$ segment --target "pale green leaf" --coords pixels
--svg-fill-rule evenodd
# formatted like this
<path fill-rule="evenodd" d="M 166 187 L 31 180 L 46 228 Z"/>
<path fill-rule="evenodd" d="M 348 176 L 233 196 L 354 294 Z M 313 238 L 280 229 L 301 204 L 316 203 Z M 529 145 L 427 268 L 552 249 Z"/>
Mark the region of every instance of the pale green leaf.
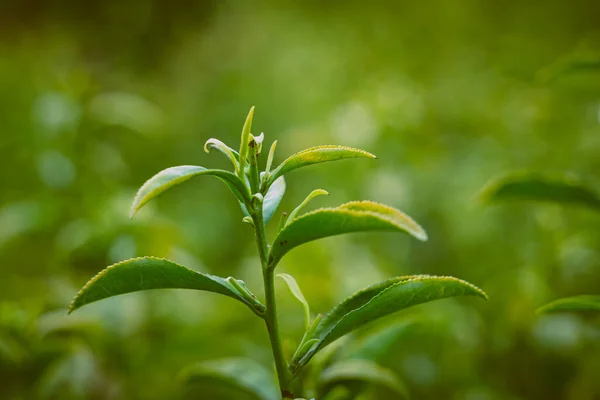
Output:
<path fill-rule="evenodd" d="M 208 139 L 204 146 L 205 153 L 209 153 L 211 149 L 215 149 L 228 157 L 232 163 L 236 172 L 238 171 L 239 165 L 238 161 L 239 159 L 239 154 L 234 150 L 221 141 L 212 137 L 211 139 Z"/>
<path fill-rule="evenodd" d="M 353 148 L 344 146 L 334 145 L 324 145 L 306 149 L 291 156 L 282 162 L 272 173 L 269 178 L 269 182 L 272 182 L 280 176 L 299 168 L 315 164 L 326 162 L 352 158 L 376 158 L 374 155 L 363 150 Z"/>
<path fill-rule="evenodd" d="M 563 177 L 548 176 L 542 174 L 526 172 L 527 173 L 518 172 L 520 173 L 511 173 L 490 181 L 486 186 L 482 192 L 481 197 L 484 202 L 489 203 L 510 200 L 526 200 L 552 202 L 568 205 L 577 205 L 589 207 L 594 209 L 600 211 L 600 197 L 597 192 L 576 180 Z"/>
<path fill-rule="evenodd" d="M 423 228 L 407 215 L 401 211 L 389 206 L 380 203 L 364 200 L 362 201 L 352 201 L 339 206 L 340 209 L 345 209 L 359 211 L 373 212 L 384 216 L 388 218 L 398 225 L 404 227 L 405 231 L 410 233 L 418 239 L 425 242 L 428 238 L 426 233 Z"/>
<path fill-rule="evenodd" d="M 186 165 L 168 168 L 160 172 L 144 183 L 137 193 L 133 202 L 131 209 L 131 218 L 148 202 L 168 189 L 193 177 L 201 175 L 211 175 L 215 176 L 224 182 L 236 196 L 240 201 L 249 199 L 248 189 L 236 175 L 228 171 L 215 169 L 209 169 L 199 166 L 191 166 Z"/>
<path fill-rule="evenodd" d="M 284 273 L 277 274 L 277 276 L 283 279 L 288 287 L 293 296 L 302 304 L 304 310 L 305 318 L 305 328 L 308 329 L 310 322 L 310 307 L 294 277 L 288 274 Z"/>
<path fill-rule="evenodd" d="M 395 214 L 391 216 L 393 209 L 370 202 L 356 202 L 356 204 L 367 204 L 365 210 L 352 209 L 352 202 L 337 208 L 327 208 L 319 209 L 303 215 L 293 220 L 288 219 L 287 225 L 279 232 L 273 243 L 269 259 L 272 264 L 277 262 L 291 249 L 307 242 L 331 236 L 348 233 L 364 231 L 391 231 L 407 233 L 420 240 L 426 240 L 427 236 L 424 230 L 414 221 L 398 210 L 394 210 Z M 384 213 L 373 211 L 376 207 Z"/>
<path fill-rule="evenodd" d="M 238 176 L 242 177 L 244 173 L 246 163 L 248 156 L 249 150 L 250 136 L 253 118 L 255 107 L 253 106 L 250 110 L 245 121 L 242 131 L 240 144 L 239 157 L 240 169 L 238 173 Z"/>
<path fill-rule="evenodd" d="M 73 300 L 69 308 L 69 313 L 87 304 L 107 298 L 127 293 L 153 289 L 193 289 L 218 293 L 241 301 L 258 315 L 264 310 L 264 306 L 255 298 L 252 302 L 246 296 L 242 296 L 226 279 L 196 271 L 167 260 L 153 257 L 140 257 L 121 262 L 108 267 L 99 273 L 85 285 Z"/>
<path fill-rule="evenodd" d="M 300 205 L 299 205 L 290 213 L 288 218 L 287 221 L 291 221 L 296 218 L 296 217 L 303 208 L 315 197 L 322 195 L 328 195 L 330 194 L 326 191 L 322 189 L 316 189 L 311 192 Z"/>
<path fill-rule="evenodd" d="M 322 393 L 327 391 L 327 389 L 339 384 L 346 384 L 350 382 L 357 382 L 385 387 L 389 389 L 399 397 L 405 399 L 409 398 L 408 390 L 398 376 L 388 369 L 378 365 L 376 363 L 366 360 L 348 360 L 340 361 L 331 365 L 322 372 L 319 382 L 320 392 Z"/>
<path fill-rule="evenodd" d="M 453 277 L 443 277 L 422 275 L 393 278 L 370 286 L 348 298 L 326 314 L 314 331 L 305 341 L 313 339 L 319 339 L 319 344 L 315 346 L 306 354 L 302 355 L 297 365 L 292 365 L 292 370 L 296 370 L 306 364 L 317 351 L 341 337 L 366 324 L 388 315 L 412 306 L 444 298 L 460 296 L 475 296 L 487 298 L 486 294 L 480 289 L 469 283 Z"/>
<path fill-rule="evenodd" d="M 273 183 L 269 188 L 264 198 L 263 203 L 263 218 L 266 225 L 270 221 L 278 207 L 285 193 L 286 187 L 286 183 L 284 177 L 282 176 Z"/>
<path fill-rule="evenodd" d="M 272 144 L 269 151 L 265 169 L 265 174 L 269 174 L 271 169 L 274 156 L 277 144 L 277 140 L 275 140 Z"/>
<path fill-rule="evenodd" d="M 202 362 L 186 367 L 181 373 L 180 378 L 183 383 L 187 385 L 197 384 L 204 385 L 221 385 L 228 386 L 246 393 L 259 400 L 280 400 L 281 398 L 273 374 L 261 365 L 252 360 L 243 358 L 235 358 L 231 359 L 226 359 Z"/>
<path fill-rule="evenodd" d="M 568 297 L 555 300 L 541 307 L 536 311 L 539 313 L 544 313 L 568 311 L 600 311 L 600 295 L 577 295 L 579 296 Z"/>

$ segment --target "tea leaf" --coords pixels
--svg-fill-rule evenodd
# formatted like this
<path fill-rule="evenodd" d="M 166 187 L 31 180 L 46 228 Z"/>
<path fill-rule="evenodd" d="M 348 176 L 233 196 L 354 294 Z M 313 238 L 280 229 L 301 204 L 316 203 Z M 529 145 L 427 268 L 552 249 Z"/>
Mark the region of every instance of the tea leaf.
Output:
<path fill-rule="evenodd" d="M 335 363 L 324 370 L 321 375 L 319 385 L 321 389 L 320 392 L 324 392 L 329 387 L 340 384 L 351 382 L 358 382 L 386 387 L 396 393 L 400 398 L 409 398 L 408 390 L 401 380 L 394 373 L 388 369 L 380 366 L 373 362 L 366 360 L 357 360 L 346 360 Z"/>
<path fill-rule="evenodd" d="M 250 359 L 240 358 L 218 360 L 201 362 L 187 367 L 180 373 L 180 380 L 187 385 L 197 384 L 208 385 L 219 385 L 228 386 L 246 393 L 254 397 L 258 400 L 277 400 L 281 398 L 272 374 L 261 365 Z"/>
<path fill-rule="evenodd" d="M 249 151 L 250 135 L 253 118 L 254 111 L 255 107 L 253 106 L 250 110 L 245 121 L 242 132 L 241 136 L 241 140 L 239 154 L 239 158 L 240 168 L 238 172 L 238 176 L 242 179 L 245 171 L 245 167 L 248 156 Z"/>
<path fill-rule="evenodd" d="M 299 205 L 290 213 L 287 221 L 291 221 L 296 218 L 297 214 L 315 197 L 322 195 L 328 195 L 330 194 L 326 191 L 321 189 L 316 189 L 311 192 L 300 205 Z"/>
<path fill-rule="evenodd" d="M 266 225 L 270 221 L 278 207 L 285 193 L 286 188 L 286 184 L 283 176 L 275 181 L 269 188 L 264 198 L 263 203 L 263 218 Z"/>
<path fill-rule="evenodd" d="M 203 175 L 211 175 L 215 176 L 225 183 L 240 201 L 249 201 L 249 196 L 247 188 L 237 176 L 229 171 L 214 169 L 209 169 L 199 166 L 189 166 L 185 165 L 168 168 L 155 175 L 143 184 L 135 196 L 131 209 L 131 218 L 147 203 L 164 192 L 168 189 L 176 185 L 186 181 L 196 176 Z"/>
<path fill-rule="evenodd" d="M 289 250 L 302 244 L 318 239 L 341 234 L 364 231 L 388 231 L 405 232 L 422 241 L 428 239 L 425 231 L 415 222 L 406 215 L 389 207 L 370 202 L 355 202 L 343 205 L 337 208 L 322 208 L 303 215 L 292 220 L 288 219 L 286 226 L 279 232 L 273 243 L 270 255 L 270 261 L 273 265 L 281 259 Z"/>
<path fill-rule="evenodd" d="M 326 162 L 352 158 L 376 158 L 374 155 L 363 150 L 337 145 L 327 145 L 323 146 L 319 146 L 307 149 L 297 153 L 284 160 L 271 174 L 268 182 L 272 182 L 280 176 L 286 174 L 291 171 L 299 168 L 315 164 Z"/>
<path fill-rule="evenodd" d="M 486 294 L 480 289 L 469 283 L 453 277 L 442 277 L 422 275 L 393 278 L 370 286 L 348 298 L 326 314 L 312 334 L 307 340 L 317 338 L 321 342 L 313 350 L 302 356 L 297 366 L 291 366 L 296 370 L 306 364 L 316 352 L 339 338 L 364 325 L 385 316 L 412 306 L 444 298 L 460 296 L 477 296 L 487 299 Z"/>
<path fill-rule="evenodd" d="M 493 180 L 483 189 L 481 196 L 482 200 L 487 203 L 511 200 L 527 200 L 553 202 L 568 205 L 568 204 L 586 206 L 600 211 L 600 197 L 594 190 L 575 180 L 562 177 L 552 177 L 534 173 L 511 173 Z"/>
<path fill-rule="evenodd" d="M 577 295 L 579 296 L 568 297 L 555 300 L 541 307 L 537 311 L 538 314 L 545 313 L 567 311 L 600 311 L 600 295 Z"/>
<path fill-rule="evenodd" d="M 425 242 L 428 238 L 426 233 L 423 228 L 407 215 L 399 210 L 377 202 L 362 200 L 364 201 L 358 201 L 348 202 L 338 207 L 341 209 L 345 209 L 357 211 L 363 211 L 372 212 L 383 215 L 391 220 L 399 226 L 403 226 L 406 231 L 410 233 L 418 239 Z"/>
<path fill-rule="evenodd" d="M 308 329 L 310 324 L 310 307 L 294 277 L 288 274 L 284 273 L 277 274 L 277 276 L 283 279 L 288 287 L 293 296 L 302 304 L 304 310 L 305 318 L 305 328 Z"/>
<path fill-rule="evenodd" d="M 167 260 L 153 257 L 142 257 L 128 260 L 109 266 L 94 277 L 83 287 L 73 300 L 69 308 L 69 313 L 87 304 L 110 297 L 133 292 L 154 289 L 170 288 L 175 289 L 194 289 L 219 293 L 241 301 L 259 316 L 265 307 L 254 297 L 254 301 L 242 295 L 225 279 L 196 271 Z"/>
<path fill-rule="evenodd" d="M 205 152 L 209 153 L 211 149 L 215 149 L 228 157 L 232 163 L 237 174 L 239 166 L 238 159 L 239 161 L 239 154 L 234 150 L 221 141 L 215 138 L 211 138 L 205 143 L 204 148 Z"/>

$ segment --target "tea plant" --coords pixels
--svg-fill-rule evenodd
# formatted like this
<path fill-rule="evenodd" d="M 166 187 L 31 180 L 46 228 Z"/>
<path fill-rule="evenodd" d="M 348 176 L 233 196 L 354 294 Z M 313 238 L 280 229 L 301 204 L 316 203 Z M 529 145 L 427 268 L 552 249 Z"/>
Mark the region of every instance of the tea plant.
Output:
<path fill-rule="evenodd" d="M 238 200 L 243 216 L 242 220 L 251 225 L 254 231 L 261 264 L 256 271 L 262 271 L 264 286 L 264 303 L 240 280 L 233 277 L 224 278 L 199 272 L 165 259 L 144 257 L 123 261 L 108 267 L 91 279 L 75 297 L 70 307 L 69 312 L 96 301 L 121 294 L 151 289 L 170 288 L 194 289 L 218 293 L 240 301 L 259 318 L 264 319 L 272 350 L 280 391 L 269 391 L 269 374 L 261 374 L 259 370 L 238 360 L 204 364 L 191 368 L 187 375 L 219 380 L 224 385 L 234 384 L 256 394 L 262 399 L 293 398 L 304 395 L 299 377 L 303 370 L 314 356 L 335 341 L 367 323 L 411 306 L 448 297 L 471 295 L 486 298 L 485 293 L 469 283 L 455 278 L 423 275 L 395 277 L 369 286 L 346 299 L 326 314 L 319 314 L 313 318 L 308 304 L 293 276 L 286 274 L 279 275 L 286 283 L 294 296 L 303 304 L 304 312 L 305 332 L 295 352 L 288 361 L 284 355 L 279 330 L 276 298 L 274 289 L 275 269 L 283 257 L 292 249 L 310 241 L 341 234 L 363 231 L 403 232 L 421 241 L 428 240 L 424 229 L 407 215 L 397 209 L 371 201 L 352 201 L 336 207 L 323 208 L 303 214 L 302 211 L 313 198 L 327 193 L 319 188 L 310 193 L 305 200 L 287 215 L 283 213 L 274 239 L 268 242 L 265 227 L 272 219 L 285 191 L 284 175 L 303 167 L 325 162 L 354 158 L 375 159 L 374 155 L 362 150 L 336 145 L 313 147 L 292 155 L 274 168 L 276 141 L 271 145 L 264 170 L 260 172 L 259 159 L 262 154 L 264 134 L 256 136 L 250 133 L 255 108 L 251 108 L 243 127 L 239 152 L 216 139 L 209 139 L 205 145 L 206 153 L 216 149 L 231 161 L 233 171 L 186 165 L 168 168 L 160 172 L 143 184 L 134 199 L 131 211 L 132 217 L 148 202 L 172 187 L 199 175 L 211 175 L 224 182 Z M 390 380 L 375 366 L 363 365 L 329 370 L 329 382 L 347 375 L 350 370 L 371 376 L 373 380 Z"/>

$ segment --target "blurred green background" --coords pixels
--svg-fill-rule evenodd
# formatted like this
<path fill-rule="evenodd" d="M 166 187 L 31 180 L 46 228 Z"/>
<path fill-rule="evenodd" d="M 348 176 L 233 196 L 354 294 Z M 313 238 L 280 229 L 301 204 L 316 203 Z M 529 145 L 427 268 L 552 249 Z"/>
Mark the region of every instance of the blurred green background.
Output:
<path fill-rule="evenodd" d="M 314 188 L 327 189 L 332 195 L 315 199 L 313 206 L 333 206 L 352 199 L 371 199 L 402 208 L 423 225 L 431 238 L 426 244 L 395 234 L 355 234 L 308 244 L 290 253 L 279 269 L 295 276 L 315 311 L 323 313 L 351 292 L 389 276 L 424 273 L 458 276 L 488 291 L 490 302 L 454 298 L 421 306 L 383 320 L 369 331 L 417 317 L 419 323 L 406 331 L 381 362 L 404 379 L 414 399 L 486 400 L 505 399 L 600 399 L 600 320 L 595 316 L 567 314 L 535 317 L 535 308 L 565 294 L 600 293 L 600 217 L 586 210 L 524 204 L 485 208 L 476 203 L 476 194 L 490 177 L 515 169 L 572 173 L 600 189 L 600 71 L 570 62 L 600 55 L 600 5 L 597 1 L 489 2 L 470 0 L 422 2 L 395 1 L 293 2 L 138 1 L 2 0 L 0 11 L 0 399 L 172 399 L 180 395 L 175 378 L 183 366 L 202 360 L 246 355 L 270 367 L 271 356 L 263 324 L 236 301 L 201 292 L 157 291 L 123 296 L 93 304 L 67 317 L 66 306 L 82 284 L 108 264 L 141 255 L 167 257 L 201 271 L 244 279 L 259 294 L 262 281 L 253 237 L 228 189 L 216 180 L 201 177 L 171 191 L 146 207 L 133 222 L 128 219 L 129 204 L 138 187 L 155 172 L 172 165 L 191 164 L 229 168 L 225 158 L 202 151 L 205 140 L 215 136 L 236 148 L 248 108 L 255 104 L 254 132 L 265 132 L 267 145 L 278 139 L 276 162 L 301 149 L 320 144 L 346 144 L 376 153 L 378 160 L 345 161 L 294 172 L 287 177 L 288 191 L 280 209 L 289 211 Z M 301 309 L 278 281 L 281 320 L 287 352 L 298 342 L 303 322 Z"/>

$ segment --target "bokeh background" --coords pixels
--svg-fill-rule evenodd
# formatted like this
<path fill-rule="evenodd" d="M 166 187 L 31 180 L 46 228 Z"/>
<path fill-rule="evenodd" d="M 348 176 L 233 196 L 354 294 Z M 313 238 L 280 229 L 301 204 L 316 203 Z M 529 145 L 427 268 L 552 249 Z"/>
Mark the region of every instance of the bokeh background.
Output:
<path fill-rule="evenodd" d="M 600 399 L 600 320 L 595 316 L 564 314 L 536 317 L 535 308 L 565 294 L 600 293 L 600 216 L 585 210 L 526 204 L 482 208 L 475 196 L 489 178 L 514 169 L 570 173 L 600 189 L 600 69 L 600 4 L 596 1 L 433 1 L 264 2 L 145 0 L 83 2 L 74 0 L 2 0 L 0 14 L 0 399 L 175 399 L 181 395 L 175 377 L 184 366 L 201 360 L 245 356 L 270 366 L 271 358 L 263 324 L 236 301 L 201 292 L 157 291 L 123 296 L 91 305 L 67 317 L 66 306 L 82 284 L 108 264 L 143 254 L 166 257 L 202 271 L 243 279 L 260 294 L 261 280 L 253 237 L 228 189 L 218 181 L 201 177 L 169 192 L 142 210 L 136 220 L 128 220 L 129 202 L 143 181 L 165 167 L 184 164 L 229 167 L 226 159 L 203 151 L 204 141 L 215 136 L 236 148 L 246 112 L 255 104 L 254 132 L 265 132 L 267 145 L 278 139 L 276 162 L 299 150 L 318 144 L 346 144 L 376 153 L 378 160 L 345 161 L 294 172 L 287 177 L 288 190 L 280 209 L 289 211 L 316 187 L 332 193 L 314 200 L 311 207 L 336 205 L 352 199 L 371 199 L 399 207 L 415 217 L 430 233 L 427 244 L 396 234 L 354 234 L 305 245 L 291 252 L 279 268 L 295 276 L 315 311 L 324 312 L 353 291 L 388 276 L 425 273 L 459 276 L 487 290 L 491 300 L 451 299 L 424 305 L 394 316 L 358 333 L 356 340 L 373 330 L 415 320 L 380 361 L 403 379 L 415 399 L 487 400 L 504 399 Z M 286 349 L 292 351 L 302 330 L 302 311 L 279 281 L 277 288 Z"/>

